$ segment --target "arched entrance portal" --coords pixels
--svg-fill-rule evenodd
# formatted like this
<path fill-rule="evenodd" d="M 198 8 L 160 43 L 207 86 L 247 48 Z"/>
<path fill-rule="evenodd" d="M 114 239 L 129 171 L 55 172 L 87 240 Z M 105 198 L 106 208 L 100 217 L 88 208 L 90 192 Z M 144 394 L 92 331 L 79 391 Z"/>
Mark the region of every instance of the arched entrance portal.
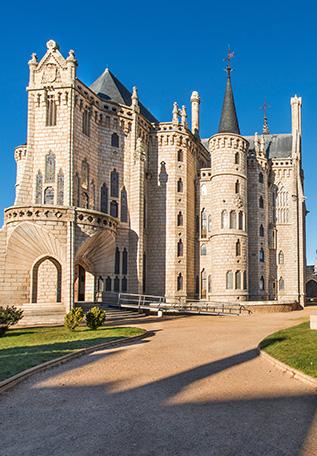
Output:
<path fill-rule="evenodd" d="M 309 299 L 316 299 L 317 301 L 317 283 L 315 280 L 311 279 L 306 284 L 306 297 Z"/>
<path fill-rule="evenodd" d="M 54 257 L 46 256 L 37 261 L 34 265 L 32 271 L 32 303 L 61 303 L 62 281 L 62 269 L 60 264 Z"/>
<path fill-rule="evenodd" d="M 86 270 L 83 266 L 79 264 L 76 268 L 75 279 L 75 285 L 74 289 L 75 295 L 75 302 L 95 302 L 95 276 L 91 273 Z"/>

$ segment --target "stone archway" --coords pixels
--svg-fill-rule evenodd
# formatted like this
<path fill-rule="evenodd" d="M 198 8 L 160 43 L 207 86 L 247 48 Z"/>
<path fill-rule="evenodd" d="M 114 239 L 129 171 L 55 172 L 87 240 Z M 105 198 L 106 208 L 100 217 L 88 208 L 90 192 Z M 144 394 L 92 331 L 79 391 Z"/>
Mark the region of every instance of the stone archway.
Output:
<path fill-rule="evenodd" d="M 53 304 L 61 302 L 62 282 L 62 268 L 60 263 L 54 258 L 50 256 L 46 256 L 39 259 L 34 265 L 32 271 L 32 303 L 46 303 Z"/>
<path fill-rule="evenodd" d="M 306 297 L 309 299 L 316 299 L 317 301 L 317 281 L 313 279 L 311 279 L 307 281 L 306 286 Z"/>

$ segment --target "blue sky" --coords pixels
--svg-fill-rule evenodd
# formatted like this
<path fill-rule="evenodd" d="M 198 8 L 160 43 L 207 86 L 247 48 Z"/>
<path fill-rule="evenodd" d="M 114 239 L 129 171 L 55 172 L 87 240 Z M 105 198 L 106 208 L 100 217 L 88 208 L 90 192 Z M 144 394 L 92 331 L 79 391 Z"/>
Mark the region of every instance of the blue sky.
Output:
<path fill-rule="evenodd" d="M 14 200 L 15 166 L 13 155 L 14 147 L 26 141 L 26 114 L 27 98 L 25 90 L 28 80 L 28 61 L 33 51 L 40 57 L 44 54 L 46 40 L 53 38 L 59 43 L 62 53 L 66 56 L 69 49 L 74 49 L 79 62 L 78 77 L 88 85 L 107 67 L 127 86 L 137 85 L 142 102 L 161 120 L 170 120 L 173 100 L 188 106 L 191 90 L 199 90 L 201 97 L 201 135 L 207 137 L 214 133 L 218 124 L 225 82 L 224 64 L 223 60 L 229 43 L 236 54 L 234 61 L 233 85 L 241 131 L 246 136 L 262 129 L 262 112 L 259 108 L 266 97 L 271 107 L 269 111 L 269 125 L 272 133 L 290 132 L 290 97 L 295 94 L 303 97 L 303 159 L 305 174 L 305 191 L 309 213 L 307 220 L 307 245 L 308 263 L 314 261 L 317 244 L 317 189 L 315 147 L 317 112 L 316 67 L 316 7 L 314 2 L 232 1 L 218 2 L 197 0 L 193 2 L 161 0 L 157 2 L 133 1 L 96 1 L 89 3 L 56 0 L 52 2 L 19 1 L 2 4 L 0 24 L 1 63 L 0 82 L 1 86 L 0 119 L 0 206 L 2 223 L 2 208 L 10 206 Z"/>

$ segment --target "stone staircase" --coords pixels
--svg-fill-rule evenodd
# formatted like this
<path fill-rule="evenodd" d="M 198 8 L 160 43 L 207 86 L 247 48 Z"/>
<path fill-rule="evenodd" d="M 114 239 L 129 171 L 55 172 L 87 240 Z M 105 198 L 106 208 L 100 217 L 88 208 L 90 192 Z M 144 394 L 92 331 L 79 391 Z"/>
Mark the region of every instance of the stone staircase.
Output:
<path fill-rule="evenodd" d="M 64 305 L 60 304 L 30 303 L 25 304 L 21 307 L 23 310 L 23 317 L 16 326 L 46 326 L 63 325 L 64 321 L 65 311 Z"/>

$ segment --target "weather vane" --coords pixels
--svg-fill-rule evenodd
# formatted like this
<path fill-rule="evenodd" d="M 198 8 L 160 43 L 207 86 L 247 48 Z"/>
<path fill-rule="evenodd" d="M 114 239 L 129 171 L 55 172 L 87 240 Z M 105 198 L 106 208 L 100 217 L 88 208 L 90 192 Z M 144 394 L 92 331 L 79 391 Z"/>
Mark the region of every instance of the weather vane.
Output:
<path fill-rule="evenodd" d="M 231 64 L 230 63 L 233 58 L 234 58 L 235 54 L 230 48 L 230 45 L 228 45 L 228 52 L 226 58 L 223 60 L 227 62 L 226 72 L 227 70 L 228 75 L 230 75 L 230 73 L 232 70 Z"/>

